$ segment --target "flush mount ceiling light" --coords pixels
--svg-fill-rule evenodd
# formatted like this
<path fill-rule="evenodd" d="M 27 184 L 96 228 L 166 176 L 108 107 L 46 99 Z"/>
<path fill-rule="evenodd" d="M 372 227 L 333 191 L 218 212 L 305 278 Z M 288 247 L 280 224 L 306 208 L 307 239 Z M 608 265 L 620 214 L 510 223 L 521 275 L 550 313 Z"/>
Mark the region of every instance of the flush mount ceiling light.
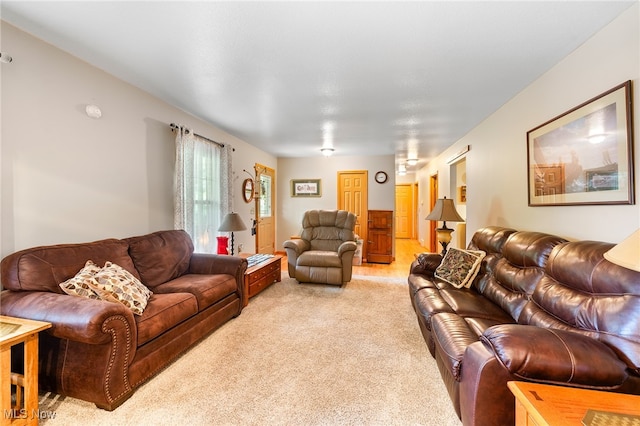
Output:
<path fill-rule="evenodd" d="M 5 53 L 1 53 L 0 51 L 0 62 L 3 63 L 9 63 L 13 60 L 11 56 Z"/>
<path fill-rule="evenodd" d="M 420 160 L 413 158 L 406 160 L 407 165 L 411 166 L 415 166 L 418 162 Z"/>
<path fill-rule="evenodd" d="M 86 105 L 85 110 L 86 114 L 91 118 L 98 119 L 102 116 L 102 113 L 100 109 L 97 105 Z"/>
<path fill-rule="evenodd" d="M 321 150 L 322 154 L 326 157 L 327 157 L 331 156 L 334 152 L 334 148 L 328 147 L 322 147 Z"/>

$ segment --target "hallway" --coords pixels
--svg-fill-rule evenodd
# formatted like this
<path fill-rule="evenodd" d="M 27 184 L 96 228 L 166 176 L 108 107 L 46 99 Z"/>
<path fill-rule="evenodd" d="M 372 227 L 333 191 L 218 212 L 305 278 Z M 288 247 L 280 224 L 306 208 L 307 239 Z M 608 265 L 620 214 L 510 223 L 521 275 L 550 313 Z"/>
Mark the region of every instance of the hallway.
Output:
<path fill-rule="evenodd" d="M 407 239 L 395 239 L 395 261 L 390 264 L 364 263 L 360 266 L 353 266 L 353 275 L 372 275 L 389 277 L 390 276 L 408 276 L 411 263 L 415 260 L 415 255 L 419 253 L 426 252 L 426 248 L 421 246 L 417 240 Z"/>

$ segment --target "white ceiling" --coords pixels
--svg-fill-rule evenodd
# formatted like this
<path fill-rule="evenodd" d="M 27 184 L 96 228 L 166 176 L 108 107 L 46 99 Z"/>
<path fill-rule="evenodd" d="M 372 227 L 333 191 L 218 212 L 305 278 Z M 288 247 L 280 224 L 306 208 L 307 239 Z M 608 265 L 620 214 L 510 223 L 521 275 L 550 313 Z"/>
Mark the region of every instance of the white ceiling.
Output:
<path fill-rule="evenodd" d="M 278 157 L 319 156 L 325 135 L 332 139 L 336 155 L 395 155 L 398 163 L 415 156 L 421 159 L 419 166 L 448 147 L 636 1 L 517 1 L 309 2 L 284 2 L 74 1 L 66 2 L 2 1 L 0 11 L 2 19 Z"/>

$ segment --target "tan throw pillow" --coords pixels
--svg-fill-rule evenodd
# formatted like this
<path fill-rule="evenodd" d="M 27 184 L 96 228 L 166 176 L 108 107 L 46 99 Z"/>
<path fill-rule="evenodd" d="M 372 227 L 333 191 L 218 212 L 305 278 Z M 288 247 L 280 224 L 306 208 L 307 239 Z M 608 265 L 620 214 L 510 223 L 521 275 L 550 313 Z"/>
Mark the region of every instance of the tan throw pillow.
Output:
<path fill-rule="evenodd" d="M 145 309 L 152 292 L 127 270 L 114 263 L 108 261 L 100 271 L 96 273 L 88 283 L 95 292 L 99 294 L 101 299 L 121 303 L 132 310 L 134 314 L 141 315 Z"/>
<path fill-rule="evenodd" d="M 464 250 L 451 247 L 448 249 L 442 261 L 436 270 L 434 275 L 439 278 L 449 283 L 456 288 L 470 287 L 480 268 L 481 262 L 485 255 L 485 252 L 481 251 Z"/>
<path fill-rule="evenodd" d="M 101 268 L 94 264 L 92 260 L 88 260 L 83 268 L 73 277 L 59 284 L 60 287 L 66 294 L 100 300 L 100 296 L 89 284 L 95 274 L 99 272 Z"/>

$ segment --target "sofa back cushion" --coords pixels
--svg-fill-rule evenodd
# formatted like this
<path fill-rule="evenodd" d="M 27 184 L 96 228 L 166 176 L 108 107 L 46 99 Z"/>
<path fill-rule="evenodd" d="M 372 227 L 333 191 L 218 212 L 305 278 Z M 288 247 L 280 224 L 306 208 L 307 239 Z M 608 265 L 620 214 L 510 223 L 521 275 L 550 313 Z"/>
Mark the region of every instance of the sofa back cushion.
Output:
<path fill-rule="evenodd" d="M 555 246 L 567 241 L 560 237 L 538 232 L 521 231 L 510 234 L 502 248 L 502 256 L 496 261 L 489 274 L 477 286 L 478 291 L 491 301 L 499 306 L 516 321 L 538 283 L 544 275 L 544 269 L 550 254 Z"/>
<path fill-rule="evenodd" d="M 125 239 L 129 246 L 129 253 L 139 273 L 142 283 L 152 289 L 156 286 L 176 278 L 188 272 L 191 257 L 194 251 L 194 247 L 190 237 L 184 230 L 169 230 Z"/>
<path fill-rule="evenodd" d="M 518 322 L 546 328 L 572 330 L 595 338 L 611 347 L 624 362 L 633 370 L 640 373 L 640 273 L 614 264 L 604 259 L 603 254 L 614 246 L 612 244 L 590 241 L 576 241 L 559 245 L 553 249 L 546 267 L 544 275 L 521 314 Z"/>
<path fill-rule="evenodd" d="M 356 217 L 354 214 L 344 210 L 313 210 L 305 212 L 303 217 L 301 239 L 309 241 L 311 250 L 338 251 L 339 246 L 346 241 L 355 241 L 355 236 L 354 232 L 356 221 Z"/>
<path fill-rule="evenodd" d="M 58 293 L 62 293 L 59 284 L 75 276 L 85 265 L 88 260 L 92 260 L 96 265 L 101 266 L 110 261 L 124 268 L 138 278 L 140 277 L 128 253 L 128 245 L 125 241 L 114 239 L 108 239 L 87 243 L 54 245 L 30 248 L 12 254 L 4 258 L 0 266 L 3 288 L 18 291 L 42 291 Z"/>
<path fill-rule="evenodd" d="M 468 245 L 468 250 L 477 250 L 482 251 L 486 254 L 481 263 L 479 272 L 473 286 L 476 290 L 484 288 L 486 279 L 488 276 L 492 275 L 498 260 L 502 258 L 502 249 L 509 236 L 517 231 L 513 229 L 496 226 L 489 226 L 476 231 Z"/>

